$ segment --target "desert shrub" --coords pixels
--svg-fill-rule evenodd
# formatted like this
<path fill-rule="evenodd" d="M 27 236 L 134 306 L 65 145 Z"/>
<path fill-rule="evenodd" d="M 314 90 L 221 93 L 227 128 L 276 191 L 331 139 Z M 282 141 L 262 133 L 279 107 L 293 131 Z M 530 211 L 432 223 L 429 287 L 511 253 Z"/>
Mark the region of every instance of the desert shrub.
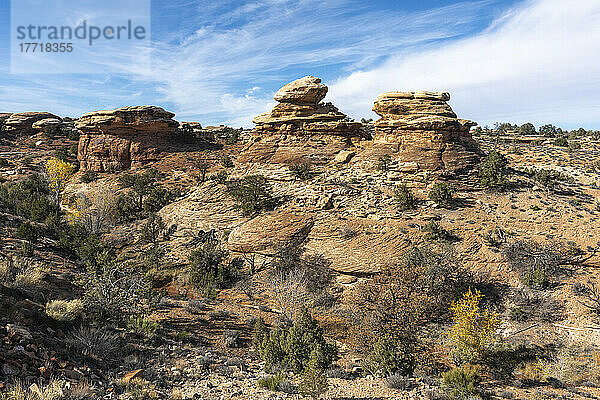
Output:
<path fill-rule="evenodd" d="M 51 192 L 54 196 L 55 201 L 57 205 L 61 203 L 61 196 L 68 182 L 76 171 L 75 165 L 55 157 L 53 157 L 45 161 L 44 166 L 45 171 L 48 177 L 48 186 Z"/>
<path fill-rule="evenodd" d="M 191 313 L 199 313 L 199 312 L 207 310 L 207 308 L 206 303 L 202 300 L 196 299 L 192 299 L 187 302 L 185 307 L 186 311 L 187 311 Z"/>
<path fill-rule="evenodd" d="M 527 241 L 519 240 L 507 246 L 503 252 L 503 256 L 511 267 L 518 272 L 521 280 L 527 286 L 539 289 L 547 288 L 560 276 L 568 271 L 568 267 L 580 264 L 588 258 L 583 257 L 587 254 L 571 242 L 562 242 L 540 243 L 532 241 Z"/>
<path fill-rule="evenodd" d="M 285 377 L 283 373 L 280 372 L 274 375 L 269 375 L 259 378 L 257 382 L 257 386 L 271 391 L 280 391 L 280 385 L 285 381 Z"/>
<path fill-rule="evenodd" d="M 497 190 L 501 190 L 505 188 L 507 184 L 508 170 L 508 160 L 504 155 L 492 149 L 481 165 L 479 173 L 480 182 L 484 187 Z"/>
<path fill-rule="evenodd" d="M 133 196 L 129 194 L 121 194 L 116 198 L 115 207 L 115 215 L 118 221 L 122 222 L 126 222 L 131 221 L 137 218 L 139 214 L 140 210 L 138 207 L 138 200 Z"/>
<path fill-rule="evenodd" d="M 394 200 L 397 206 L 399 211 L 411 210 L 416 208 L 416 200 L 411 190 L 407 186 L 403 184 L 404 185 L 399 185 L 395 187 L 394 192 Z"/>
<path fill-rule="evenodd" d="M 160 329 L 160 325 L 158 322 L 150 320 L 141 316 L 134 316 L 128 320 L 127 324 L 127 328 L 129 332 L 135 333 L 149 339 L 153 338 L 156 334 L 157 330 Z"/>
<path fill-rule="evenodd" d="M 96 322 L 104 323 L 108 322 L 121 323 L 132 317 L 146 314 L 152 306 L 152 286 L 146 275 L 121 263 L 112 262 L 100 266 L 98 270 L 83 275 L 80 283 L 84 290 L 83 300 L 86 311 L 86 317 Z"/>
<path fill-rule="evenodd" d="M 563 136 L 558 136 L 554 141 L 554 145 L 557 146 L 564 147 L 568 147 L 569 145 L 568 139 Z"/>
<path fill-rule="evenodd" d="M 239 274 L 236 263 L 225 263 L 228 253 L 218 242 L 208 241 L 199 246 L 191 252 L 189 260 L 189 275 L 191 283 L 206 296 L 212 296 L 220 289 L 231 287 L 236 280 Z"/>
<path fill-rule="evenodd" d="M 303 372 L 308 367 L 309 359 L 315 349 L 318 367 L 324 370 L 331 366 L 337 357 L 337 347 L 333 344 L 328 343 L 324 338 L 323 331 L 307 309 L 303 308 L 290 328 L 278 327 L 270 332 L 268 336 L 264 335 L 262 341 L 259 345 L 259 353 L 265 363 L 265 370 L 269 371 L 275 368 L 289 369 L 297 373 Z"/>
<path fill-rule="evenodd" d="M 578 301 L 587 308 L 594 314 L 596 318 L 600 317 L 600 286 L 592 282 L 588 282 L 588 284 L 577 283 L 573 286 L 573 290 L 574 294 L 578 297 Z"/>
<path fill-rule="evenodd" d="M 398 359 L 409 360 L 405 365 L 410 365 L 410 360 L 418 360 L 426 350 L 422 344 L 420 332 L 430 323 L 446 317 L 449 307 L 473 281 L 470 275 L 457 262 L 450 249 L 446 248 L 435 251 L 428 247 L 411 247 L 403 256 L 401 262 L 397 265 L 385 268 L 371 280 L 358 286 L 353 300 L 356 306 L 352 315 L 354 331 L 352 337 L 358 351 L 364 355 L 375 354 L 389 348 L 395 351 Z M 394 338 L 396 342 L 386 343 L 379 340 L 390 337 Z M 384 358 L 377 355 L 377 359 Z"/>
<path fill-rule="evenodd" d="M 275 271 L 269 278 L 268 282 L 270 290 L 269 295 L 281 312 L 284 318 L 290 321 L 294 319 L 295 316 L 300 309 L 309 299 L 309 294 L 307 288 L 307 272 L 303 269 L 293 269 L 285 271 Z"/>
<path fill-rule="evenodd" d="M 72 322 L 79 318 L 83 315 L 83 303 L 79 298 L 74 300 L 53 300 L 46 303 L 45 309 L 45 313 L 50 317 L 58 321 L 65 322 Z"/>
<path fill-rule="evenodd" d="M 232 145 L 237 143 L 239 139 L 239 137 L 243 130 L 243 128 L 238 128 L 238 129 L 227 127 L 224 129 L 225 137 L 225 143 L 229 145 Z"/>
<path fill-rule="evenodd" d="M 228 175 L 227 171 L 222 170 L 215 173 L 210 176 L 209 179 L 220 184 L 225 184 L 227 180 L 228 176 Z"/>
<path fill-rule="evenodd" d="M 106 329 L 98 329 L 91 327 L 80 327 L 66 336 L 65 341 L 66 346 L 74 353 L 89 359 L 106 360 L 113 360 L 119 356 L 122 352 L 122 344 L 118 334 L 112 332 Z"/>
<path fill-rule="evenodd" d="M 482 377 L 479 374 L 479 367 L 467 364 L 461 367 L 453 368 L 453 369 L 442 374 L 441 385 L 446 395 L 452 400 L 468 400 L 481 398 L 481 394 L 478 387 Z"/>
<path fill-rule="evenodd" d="M 404 340 L 390 336 L 385 336 L 376 341 L 371 352 L 365 362 L 365 369 L 376 376 L 385 377 L 395 374 L 407 375 L 411 375 L 414 371 L 416 364 L 414 344 L 414 340 Z"/>
<path fill-rule="evenodd" d="M 70 244 L 82 263 L 88 271 L 95 272 L 101 271 L 103 267 L 112 263 L 115 259 L 115 255 L 114 250 L 99 239 L 98 235 L 94 234 L 90 234 L 84 229 L 82 233 L 76 231 L 75 234 L 77 235 L 81 234 L 82 236 L 71 236 L 72 243 Z"/>
<path fill-rule="evenodd" d="M 157 212 L 167 205 L 173 202 L 180 194 L 176 191 L 175 191 L 160 187 L 155 187 L 150 190 L 147 196 L 143 201 L 142 209 L 147 213 Z"/>
<path fill-rule="evenodd" d="M 503 245 L 506 241 L 506 234 L 503 229 L 499 227 L 496 227 L 487 231 L 483 239 L 489 244 L 489 246 L 497 248 Z"/>
<path fill-rule="evenodd" d="M 71 156 L 69 148 L 66 146 L 64 146 L 54 151 L 54 157 L 62 161 L 68 162 Z"/>
<path fill-rule="evenodd" d="M 29 255 L 33 254 L 33 248 L 37 242 L 40 236 L 40 233 L 37 227 L 28 222 L 23 222 L 18 228 L 16 232 L 17 238 L 24 240 L 23 247 L 23 253 Z"/>
<path fill-rule="evenodd" d="M 439 205 L 445 207 L 450 207 L 453 202 L 454 189 L 450 183 L 444 182 L 436 182 L 433 186 L 428 195 L 429 199 L 433 201 Z"/>
<path fill-rule="evenodd" d="M 221 164 L 226 168 L 230 168 L 234 167 L 234 163 L 232 159 L 229 155 L 223 155 L 221 158 Z"/>
<path fill-rule="evenodd" d="M 241 347 L 242 343 L 242 339 L 241 336 L 240 331 L 232 330 L 225 330 L 223 333 L 223 344 L 228 348 L 237 348 Z"/>
<path fill-rule="evenodd" d="M 264 342 L 265 339 L 268 339 L 269 334 L 269 330 L 266 325 L 263 318 L 257 318 L 253 325 L 252 345 L 258 349 L 260 345 Z"/>
<path fill-rule="evenodd" d="M 230 194 L 235 200 L 237 208 L 241 210 L 243 214 L 249 216 L 258 214 L 262 211 L 272 209 L 276 203 L 271 192 L 271 187 L 264 176 L 260 175 L 248 175 L 237 181 L 228 183 L 228 190 Z"/>
<path fill-rule="evenodd" d="M 82 225 L 91 233 L 102 233 L 111 227 L 115 222 L 117 211 L 117 200 L 112 193 L 105 191 L 93 192 L 87 195 L 81 194 L 75 198 L 75 202 L 71 216 L 72 221 Z"/>
<path fill-rule="evenodd" d="M 389 171 L 392 160 L 391 156 L 389 154 L 385 154 L 385 155 L 379 157 L 378 160 L 377 169 L 380 171 L 385 172 Z"/>
<path fill-rule="evenodd" d="M 400 390 L 410 390 L 414 387 L 414 383 L 409 379 L 411 377 L 398 374 L 392 374 L 387 377 L 385 381 L 388 388 Z"/>
<path fill-rule="evenodd" d="M 585 168 L 586 170 L 586 172 L 600 174 L 600 159 L 596 159 L 588 163 Z"/>
<path fill-rule="evenodd" d="M 570 176 L 560 172 L 549 169 L 537 169 L 531 168 L 524 171 L 535 183 L 545 188 L 549 191 L 555 190 L 559 188 L 561 182 L 566 182 L 568 183 L 573 182 L 574 179 Z"/>
<path fill-rule="evenodd" d="M 43 221 L 50 215 L 55 214 L 59 214 L 60 210 L 57 204 L 50 200 L 49 196 L 50 192 L 47 181 L 41 174 L 32 174 L 26 179 L 18 183 L 6 183 L 0 187 L 0 203 L 6 212 L 10 212 L 31 220 L 39 222 Z"/>
<path fill-rule="evenodd" d="M 277 248 L 276 255 L 271 263 L 271 270 L 267 282 L 270 287 L 269 295 L 288 321 L 293 320 L 298 310 L 304 305 L 311 305 L 315 307 L 330 307 L 336 297 L 328 290 L 331 286 L 332 272 L 329 267 L 331 262 L 319 256 L 303 256 L 304 248 L 294 243 Z"/>
<path fill-rule="evenodd" d="M 138 209 L 143 209 L 143 203 L 144 199 L 152 190 L 155 187 L 158 174 L 156 170 L 150 169 L 140 174 L 132 174 L 126 173 L 119 177 L 119 181 L 122 188 L 130 188 L 137 196 Z"/>
<path fill-rule="evenodd" d="M 301 393 L 311 396 L 313 399 L 317 399 L 328 390 L 328 382 L 324 370 L 321 365 L 320 359 L 322 352 L 318 346 L 312 350 L 307 366 L 302 375 L 301 383 L 299 388 Z"/>
<path fill-rule="evenodd" d="M 41 265 L 30 261 L 21 257 L 16 257 L 4 256 L 0 254 L 0 282 L 6 286 L 13 288 L 24 289 L 31 289 L 38 288 L 43 285 L 43 280 L 46 274 Z"/>
<path fill-rule="evenodd" d="M 438 222 L 432 221 L 424 226 L 423 229 L 425 233 L 425 239 L 429 241 L 444 241 L 449 242 L 459 240 L 459 238 L 451 232 L 442 227 Z"/>
<path fill-rule="evenodd" d="M 33 383 L 29 383 L 19 380 L 8 384 L 5 391 L 0 394 L 0 399 L 5 400 L 56 400 L 77 399 L 70 390 L 67 389 L 67 383 L 62 380 L 52 379 L 46 383 L 41 382 Z"/>
<path fill-rule="evenodd" d="M 311 178 L 312 174 L 312 166 L 310 162 L 300 162 L 289 165 L 288 168 L 296 178 L 303 180 L 307 180 Z"/>
<path fill-rule="evenodd" d="M 153 212 L 149 214 L 147 221 L 142 225 L 140 240 L 145 243 L 155 244 L 156 245 L 161 237 L 165 232 L 166 227 L 164 222 L 161 216 Z"/>
<path fill-rule="evenodd" d="M 2 157 L 0 157 L 0 168 L 4 168 L 9 166 L 9 164 L 8 160 Z"/>
<path fill-rule="evenodd" d="M 449 333 L 453 346 L 453 357 L 460 363 L 478 360 L 489 347 L 493 343 L 495 331 L 499 325 L 500 321 L 497 314 L 480 308 L 480 302 L 483 296 L 477 289 L 473 291 L 469 289 L 462 298 L 453 304 L 451 308 L 452 313 L 453 325 Z"/>

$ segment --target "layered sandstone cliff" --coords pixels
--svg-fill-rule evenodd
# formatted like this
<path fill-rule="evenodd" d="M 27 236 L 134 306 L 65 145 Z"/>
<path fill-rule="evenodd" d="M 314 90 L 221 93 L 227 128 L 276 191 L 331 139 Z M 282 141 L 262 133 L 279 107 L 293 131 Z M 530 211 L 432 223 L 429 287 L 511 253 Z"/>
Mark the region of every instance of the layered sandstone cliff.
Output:
<path fill-rule="evenodd" d="M 159 153 L 166 148 L 180 124 L 173 119 L 174 114 L 156 106 L 133 106 L 109 110 L 96 111 L 82 115 L 76 122 L 76 128 L 81 131 L 78 149 L 78 158 L 82 170 L 94 170 L 100 172 L 110 170 L 123 170 L 132 167 L 138 167 L 157 159 Z"/>
<path fill-rule="evenodd" d="M 375 124 L 374 145 L 390 154 L 393 158 L 405 163 L 413 163 L 418 170 L 457 173 L 471 169 L 480 161 L 481 153 L 472 137 L 469 129 L 477 123 L 471 121 L 459 119 L 447 102 L 450 98 L 449 93 L 441 92 L 388 92 L 379 96 L 375 102 L 373 109 L 381 117 Z"/>

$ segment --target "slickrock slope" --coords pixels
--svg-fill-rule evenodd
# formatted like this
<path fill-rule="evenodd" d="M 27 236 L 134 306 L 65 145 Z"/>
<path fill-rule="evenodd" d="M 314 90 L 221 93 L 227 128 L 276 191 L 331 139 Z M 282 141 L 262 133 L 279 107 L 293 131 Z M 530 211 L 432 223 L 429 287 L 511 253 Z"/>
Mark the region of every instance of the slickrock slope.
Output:
<path fill-rule="evenodd" d="M 283 86 L 275 95 L 274 99 L 279 102 L 271 111 L 255 117 L 253 121 L 256 125 L 255 135 L 252 142 L 244 152 L 240 161 L 245 162 L 266 162 L 278 164 L 286 164 L 309 161 L 315 164 L 320 164 L 329 162 L 337 152 L 352 145 L 351 138 L 364 137 L 360 123 L 346 121 L 346 115 L 340 112 L 333 104 L 320 102 L 324 99 L 328 89 L 318 77 L 307 76 Z"/>
<path fill-rule="evenodd" d="M 450 94 L 443 92 L 388 92 L 379 96 L 375 102 L 373 110 L 382 117 L 375 123 L 374 148 L 391 155 L 393 159 L 406 163 L 414 163 L 417 170 L 430 171 L 438 171 L 452 174 L 466 171 L 480 162 L 481 153 L 469 130 L 476 123 L 458 118 L 450 106 L 446 103 L 450 98 Z"/>
<path fill-rule="evenodd" d="M 106 171 L 111 170 L 122 170 L 143 165 L 148 162 L 156 160 L 158 153 L 166 147 L 179 125 L 177 121 L 173 120 L 174 114 L 156 106 L 134 106 L 110 110 L 97 111 L 85 114 L 77 120 L 76 127 L 81 133 L 78 149 L 78 158 L 82 170 Z"/>
<path fill-rule="evenodd" d="M 4 119 L 4 131 L 10 134 L 23 135 L 30 135 L 39 132 L 32 126 L 38 121 L 46 119 L 55 119 L 61 122 L 61 118 L 53 114 L 46 112 L 25 112 L 23 113 L 1 114 L 0 119 Z"/>

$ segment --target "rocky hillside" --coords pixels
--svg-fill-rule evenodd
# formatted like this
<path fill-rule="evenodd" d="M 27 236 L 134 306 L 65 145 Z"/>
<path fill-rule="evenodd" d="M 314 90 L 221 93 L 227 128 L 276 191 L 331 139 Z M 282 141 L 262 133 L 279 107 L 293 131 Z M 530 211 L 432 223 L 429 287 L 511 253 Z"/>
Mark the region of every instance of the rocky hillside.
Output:
<path fill-rule="evenodd" d="M 450 106 L 448 92 L 387 92 L 374 99 L 375 122 L 353 122 L 333 104 L 323 102 L 328 90 L 318 77 L 308 76 L 283 86 L 275 95 L 274 109 L 255 118 L 255 129 L 203 128 L 200 123 L 175 121 L 175 115 L 157 106 L 137 106 L 87 113 L 74 120 L 45 113 L 1 114 L 0 170 L 1 176 L 0 311 L 0 393 L 60 393 L 52 398 L 186 399 L 319 397 L 340 399 L 419 398 L 599 398 L 598 251 L 600 178 L 589 159 L 598 154 L 600 143 L 583 139 L 577 152 L 549 144 L 506 145 L 469 133 L 475 122 L 459 119 Z"/>

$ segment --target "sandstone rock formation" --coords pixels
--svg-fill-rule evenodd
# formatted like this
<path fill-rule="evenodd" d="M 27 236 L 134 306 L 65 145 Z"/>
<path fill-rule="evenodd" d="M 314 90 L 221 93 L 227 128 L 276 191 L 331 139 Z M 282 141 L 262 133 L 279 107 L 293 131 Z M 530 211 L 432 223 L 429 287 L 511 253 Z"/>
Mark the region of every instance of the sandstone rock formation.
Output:
<path fill-rule="evenodd" d="M 255 117 L 253 121 L 256 125 L 254 141 L 241 156 L 240 161 L 245 162 L 266 162 L 278 164 L 286 164 L 309 161 L 316 164 L 327 163 L 340 151 L 352 145 L 351 138 L 365 137 L 360 123 L 347 121 L 346 115 L 340 112 L 333 104 L 321 102 L 327 93 L 327 86 L 321 83 L 320 77 L 307 76 L 283 86 L 273 97 L 278 103 L 271 111 Z"/>
<path fill-rule="evenodd" d="M 275 95 L 274 99 L 279 102 L 270 112 L 262 114 L 254 118 L 253 122 L 257 125 L 255 130 L 260 134 L 290 134 L 302 136 L 323 135 L 336 135 L 347 137 L 360 136 L 361 123 L 344 121 L 346 115 L 342 113 L 331 103 L 321 103 L 328 90 L 327 86 L 321 83 L 321 79 L 311 76 L 307 76 L 283 86 Z"/>
<path fill-rule="evenodd" d="M 26 112 L 22 113 L 3 114 L 8 117 L 4 119 L 4 131 L 10 134 L 23 135 L 30 135 L 39 132 L 32 126 L 38 121 L 46 119 L 55 119 L 61 122 L 61 118 L 53 114 L 46 112 Z"/>
<path fill-rule="evenodd" d="M 61 126 L 62 122 L 60 119 L 54 118 L 47 118 L 40 120 L 32 124 L 32 128 L 36 130 L 43 131 L 51 131 L 56 130 Z"/>
<path fill-rule="evenodd" d="M 140 166 L 150 161 L 156 160 L 158 155 L 168 144 L 179 125 L 178 121 L 173 120 L 174 114 L 156 106 L 133 106 L 109 110 L 96 111 L 82 115 L 76 122 L 76 128 L 81 131 L 78 150 L 78 157 L 81 169 L 86 170 L 104 171 L 109 170 L 121 170 Z"/>
<path fill-rule="evenodd" d="M 379 96 L 375 102 L 373 110 L 382 117 L 375 123 L 374 144 L 376 148 L 382 149 L 400 162 L 414 164 L 417 170 L 432 171 L 439 171 L 447 173 L 456 173 L 467 170 L 479 161 L 481 154 L 477 144 L 472 138 L 469 129 L 477 123 L 457 118 L 450 106 L 446 103 L 450 98 L 449 93 L 441 92 L 388 92 Z"/>

